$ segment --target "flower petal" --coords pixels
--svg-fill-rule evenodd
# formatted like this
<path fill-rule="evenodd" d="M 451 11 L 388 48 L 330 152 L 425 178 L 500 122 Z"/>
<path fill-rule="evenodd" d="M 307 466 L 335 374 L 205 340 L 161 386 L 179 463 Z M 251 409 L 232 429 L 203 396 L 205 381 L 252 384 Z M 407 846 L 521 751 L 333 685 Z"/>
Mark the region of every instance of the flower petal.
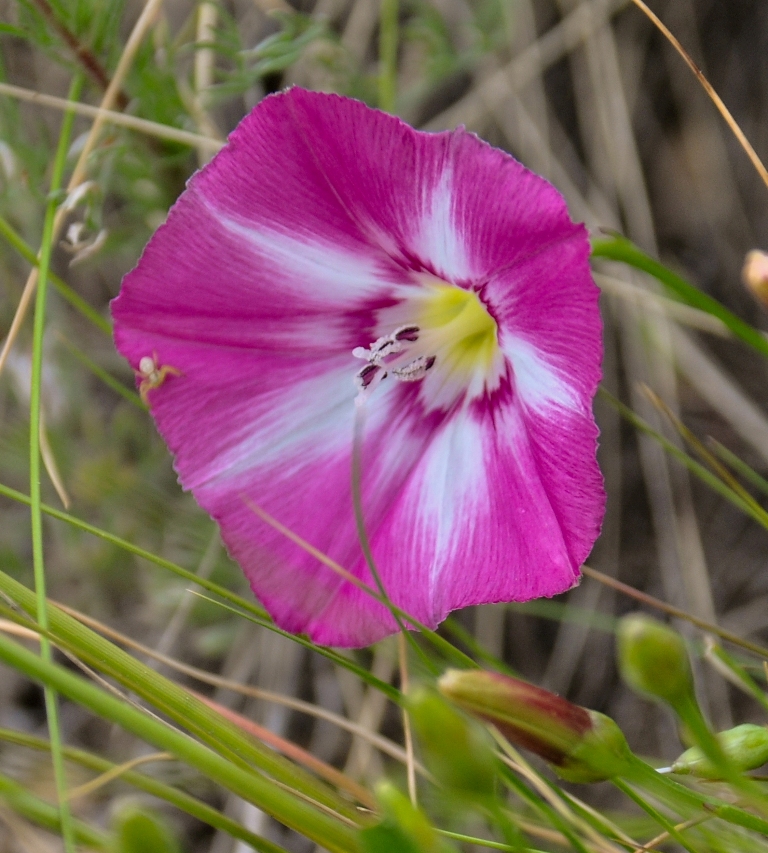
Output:
<path fill-rule="evenodd" d="M 315 381 L 294 385 L 292 404 L 272 414 L 266 426 L 274 440 L 270 444 L 262 433 L 250 436 L 231 455 L 232 463 L 196 489 L 197 500 L 220 522 L 229 550 L 245 570 L 253 586 L 278 623 L 289 630 L 306 632 L 317 642 L 335 645 L 366 645 L 397 629 L 387 609 L 327 568 L 257 516 L 253 503 L 375 589 L 360 546 L 351 499 L 351 457 L 355 415 L 349 374 L 328 374 Z M 362 454 L 367 469 L 363 480 L 363 502 L 373 533 L 395 503 L 433 434 L 426 424 L 413 429 L 413 422 L 403 402 L 403 387 L 393 384 L 382 386 L 368 403 Z M 385 589 L 411 612 L 413 581 L 398 590 L 389 584 L 386 570 Z M 324 410 L 318 399 L 324 396 L 332 407 Z M 428 615 L 423 609 L 414 615 Z"/>
<path fill-rule="evenodd" d="M 430 615 L 423 619 L 436 626 L 451 610 L 471 604 L 528 599 L 560 593 L 577 582 L 579 565 L 587 556 L 597 534 L 604 507 L 599 470 L 582 448 L 596 445 L 594 423 L 563 413 L 562 419 L 524 421 L 507 388 L 507 400 L 492 407 L 471 407 L 450 419 L 431 444 L 388 525 L 373 544 L 380 565 L 399 564 L 399 577 L 390 581 L 393 588 L 406 584 L 408 579 L 420 574 Z M 563 438 L 575 440 L 577 452 L 569 452 Z"/>
<path fill-rule="evenodd" d="M 592 419 L 565 409 L 524 420 L 508 386 L 496 407 L 467 407 L 431 427 L 431 440 L 423 444 L 416 466 L 409 460 L 404 486 L 384 517 L 368 504 L 364 507 L 373 551 L 383 585 L 394 602 L 429 627 L 436 627 L 451 610 L 474 604 L 503 601 L 520 601 L 557 594 L 573 586 L 598 533 L 604 509 L 602 479 L 593 458 L 597 431 Z M 356 619 L 358 635 L 370 642 L 394 630 L 394 623 L 362 593 L 349 585 L 340 587 L 309 630 L 319 642 L 339 643 L 339 626 Z M 368 451 L 369 466 L 364 472 L 367 496 L 381 488 L 384 469 L 390 473 L 399 460 L 391 450 L 381 467 Z M 408 446 L 407 429 L 417 420 L 406 417 L 390 437 L 397 447 Z"/>
<path fill-rule="evenodd" d="M 159 369 L 147 392 L 153 414 L 173 453 L 181 482 L 219 523 L 227 546 L 278 623 L 329 645 L 365 645 L 397 628 L 388 610 L 292 543 L 254 513 L 253 503 L 372 586 L 355 529 L 350 482 L 356 372 L 360 365 L 351 352 L 377 340 L 379 314 L 407 301 L 423 272 L 478 291 L 497 323 L 505 373 L 488 395 L 473 391 L 469 405 L 425 405 L 432 384 L 383 381 L 367 401 L 362 449 L 364 514 L 384 587 L 395 602 L 430 627 L 463 604 L 551 595 L 572 585 L 600 527 L 603 495 L 595 459 L 596 430 L 589 407 L 599 375 L 599 320 L 584 231 L 571 223 L 559 193 L 515 161 L 462 130 L 440 134 L 419 134 L 399 120 L 347 99 L 295 89 L 263 100 L 233 133 L 228 146 L 192 180 L 113 302 L 116 343 L 135 369 L 150 355 Z"/>
<path fill-rule="evenodd" d="M 545 409 L 549 404 L 562 405 L 591 418 L 592 400 L 601 377 L 602 327 L 598 307 L 599 292 L 591 277 L 589 266 L 589 245 L 583 228 L 574 226 L 570 237 L 550 244 L 491 277 L 483 293 L 499 326 L 499 344 L 513 371 L 513 382 L 524 406 L 530 409 Z"/>

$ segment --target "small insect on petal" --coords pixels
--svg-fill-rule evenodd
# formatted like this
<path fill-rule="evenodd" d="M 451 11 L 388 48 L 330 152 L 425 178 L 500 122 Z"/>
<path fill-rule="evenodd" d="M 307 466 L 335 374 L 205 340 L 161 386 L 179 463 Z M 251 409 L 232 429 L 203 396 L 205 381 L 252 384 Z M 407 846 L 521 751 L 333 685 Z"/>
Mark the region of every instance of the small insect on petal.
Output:
<path fill-rule="evenodd" d="M 178 376 L 182 375 L 181 371 L 176 368 L 169 365 L 159 366 L 157 362 L 157 354 L 156 352 L 151 356 L 143 356 L 139 361 L 138 370 L 134 371 L 140 379 L 139 388 L 139 394 L 142 401 L 145 405 L 149 406 L 148 392 L 161 386 L 168 375 Z"/>

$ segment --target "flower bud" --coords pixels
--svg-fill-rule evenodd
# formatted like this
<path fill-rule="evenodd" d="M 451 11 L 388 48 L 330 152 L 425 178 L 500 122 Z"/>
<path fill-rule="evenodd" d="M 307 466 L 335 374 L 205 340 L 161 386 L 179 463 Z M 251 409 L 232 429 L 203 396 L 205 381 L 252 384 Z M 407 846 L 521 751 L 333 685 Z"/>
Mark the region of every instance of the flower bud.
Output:
<path fill-rule="evenodd" d="M 579 743 L 565 758 L 562 763 L 554 768 L 560 777 L 570 782 L 587 783 L 602 781 L 628 774 L 633 756 L 623 733 L 614 720 L 598 712 L 588 710 L 592 726 Z"/>
<path fill-rule="evenodd" d="M 475 670 L 469 671 L 450 670 L 437 682 L 441 691 L 467 711 L 494 725 L 509 741 L 538 755 L 554 765 L 556 772 L 568 781 L 589 782 L 605 780 L 624 773 L 632 756 L 622 732 L 610 718 L 569 702 L 554 694 L 523 681 L 499 674 Z"/>
<path fill-rule="evenodd" d="M 115 832 L 115 853 L 144 853 L 149 850 L 155 853 L 180 853 L 180 847 L 172 832 L 159 814 L 136 801 L 130 800 L 120 804 L 113 821 Z"/>
<path fill-rule="evenodd" d="M 379 804 L 383 819 L 379 824 L 362 830 L 361 837 L 364 853 L 432 853 L 449 853 L 455 849 L 443 841 L 425 814 L 418 808 L 390 782 L 385 780 L 379 783 L 376 788 L 376 798 Z"/>
<path fill-rule="evenodd" d="M 492 744 L 487 732 L 478 723 L 461 713 L 436 692 L 427 688 L 418 688 L 407 696 L 407 708 L 428 768 L 438 780 L 447 788 L 460 791 L 473 797 L 493 794 L 498 767 Z"/>
<path fill-rule="evenodd" d="M 500 674 L 477 670 L 448 670 L 437 683 L 440 691 L 469 712 L 493 724 L 511 741 L 557 764 L 579 744 L 592 725 L 589 714 L 586 710 L 532 684 Z"/>
<path fill-rule="evenodd" d="M 618 631 L 618 662 L 622 677 L 635 690 L 648 696 L 660 699 L 675 707 L 693 698 L 693 681 L 689 657 L 682 637 L 670 628 L 651 618 L 640 614 L 634 614 L 620 619 Z"/>
<path fill-rule="evenodd" d="M 756 768 L 768 761 L 768 727 L 752 724 L 743 724 L 731 729 L 717 734 L 717 739 L 727 759 L 735 771 L 742 772 Z M 723 775 L 704 755 L 701 749 L 695 746 L 682 753 L 672 766 L 672 772 L 679 774 L 690 774 L 704 778 L 719 778 Z"/>
<path fill-rule="evenodd" d="M 745 284 L 757 299 L 765 305 L 768 304 L 768 254 L 759 250 L 753 250 L 747 253 L 742 271 L 742 278 Z"/>

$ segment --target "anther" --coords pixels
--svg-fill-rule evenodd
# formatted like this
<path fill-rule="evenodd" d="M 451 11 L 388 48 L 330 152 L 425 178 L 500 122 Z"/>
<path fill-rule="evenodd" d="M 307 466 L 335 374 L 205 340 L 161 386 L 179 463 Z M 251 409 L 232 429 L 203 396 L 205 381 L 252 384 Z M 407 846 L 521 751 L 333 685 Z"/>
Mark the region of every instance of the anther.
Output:
<path fill-rule="evenodd" d="M 398 341 L 402 341 L 415 342 L 418 338 L 420 330 L 418 326 L 410 325 L 412 326 L 403 326 L 399 328 L 393 333 L 392 338 Z"/>
<path fill-rule="evenodd" d="M 356 374 L 355 380 L 360 390 L 366 390 L 373 382 L 378 372 L 383 370 L 381 367 L 373 363 L 369 363 Z M 386 370 L 383 373 L 382 380 L 386 375 Z"/>
<path fill-rule="evenodd" d="M 406 382 L 414 382 L 422 379 L 434 364 L 436 359 L 434 355 L 419 355 L 407 362 L 408 351 L 411 344 L 417 342 L 421 329 L 414 325 L 405 325 L 397 328 L 391 334 L 380 337 L 368 347 L 355 347 L 352 352 L 353 356 L 369 362 L 355 374 L 355 383 L 359 393 L 358 398 L 359 402 L 368 397 L 374 388 L 391 372 L 396 379 Z M 400 354 L 397 358 L 391 357 Z"/>
<path fill-rule="evenodd" d="M 420 356 L 411 362 L 403 366 L 392 371 L 394 376 L 400 380 L 406 382 L 414 382 L 422 379 L 432 367 L 436 360 L 436 356 Z"/>

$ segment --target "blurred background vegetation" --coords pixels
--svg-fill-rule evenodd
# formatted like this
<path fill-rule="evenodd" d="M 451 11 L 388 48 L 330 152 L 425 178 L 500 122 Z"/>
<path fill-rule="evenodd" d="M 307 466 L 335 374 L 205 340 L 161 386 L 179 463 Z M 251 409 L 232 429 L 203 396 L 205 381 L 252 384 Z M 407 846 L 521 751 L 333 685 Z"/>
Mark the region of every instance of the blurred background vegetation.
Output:
<path fill-rule="evenodd" d="M 768 194 L 742 150 L 678 54 L 630 0 L 400 0 L 395 111 L 414 126 L 435 131 L 463 124 L 552 181 L 593 233 L 617 230 L 757 327 L 766 327 L 765 311 L 740 283 L 745 252 L 768 244 Z M 62 110 L 28 100 L 30 91 L 65 98 L 74 73 L 85 72 L 83 103 L 98 105 L 115 73 L 120 73 L 113 110 L 198 135 L 185 141 L 108 122 L 87 162 L 88 188 L 69 213 L 53 255 L 53 270 L 104 319 L 122 279 L 194 170 L 205 163 L 243 115 L 266 94 L 292 84 L 351 95 L 377 106 L 380 93 L 380 0 L 166 0 L 159 2 L 128 68 L 118 65 L 145 3 L 134 0 L 0 0 L 0 81 L 27 91 L 0 90 L 0 218 L 36 254 Z M 44 479 L 44 500 L 100 527 L 247 596 L 247 585 L 220 545 L 214 525 L 177 486 L 170 457 L 133 389 L 133 374 L 114 351 L 110 336 L 54 291 L 49 301 L 42 396 L 45 431 L 61 484 Z M 596 404 L 602 432 L 600 456 L 609 498 L 604 530 L 589 563 L 596 569 L 748 639 L 768 642 L 767 532 L 683 469 L 651 437 L 641 437 L 602 399 Z M 325 659 L 188 592 L 188 584 L 113 545 L 53 520 L 44 526 L 49 595 L 164 653 L 239 682 L 299 697 L 399 739 L 399 717 L 380 695 Z M 596 263 L 605 325 L 604 386 L 677 443 L 677 430 L 641 390 L 646 382 L 703 442 L 712 437 L 763 476 L 768 475 L 767 365 L 708 315 L 669 302 L 643 274 Z M 525 678 L 617 719 L 634 749 L 671 760 L 682 750 L 674 722 L 666 711 L 636 697 L 619 680 L 614 662 L 615 620 L 639 604 L 590 578 L 559 599 L 457 613 L 453 625 Z M 701 66 L 757 150 L 768 159 L 768 4 L 760 0 L 654 0 L 650 4 Z M 327 722 L 220 687 L 210 695 L 366 782 L 380 778 L 387 764 L 377 751 Z M 0 483 L 27 493 L 31 324 L 27 319 L 0 375 Z M 123 761 L 144 749 L 133 738 L 71 703 L 62 702 L 64 740 Z M 700 702 L 717 729 L 762 718 L 758 706 L 704 661 L 697 660 Z M 28 507 L 0 498 L 0 565 L 28 585 L 33 581 Z M 42 691 L 10 669 L 0 678 L 0 724 L 28 732 L 46 732 Z M 310 849 L 240 800 L 174 768 L 163 773 L 296 850 Z M 5 233 L 0 242 L 0 335 L 11 326 L 31 265 Z M 5 745 L 0 765 L 35 791 L 49 790 L 48 760 Z M 168 811 L 188 850 L 228 853 L 240 848 L 231 838 Z M 397 678 L 395 646 L 388 641 L 353 657 L 386 682 Z M 23 848 L 24 831 L 0 808 L 0 850 L 56 848 L 47 836 Z M 79 802 L 78 813 L 98 813 L 123 792 L 118 786 Z M 76 117 L 70 165 L 81 151 L 93 118 Z M 597 786 L 591 801 L 612 807 L 615 795 Z M 701 637 L 679 624 L 701 653 Z"/>

